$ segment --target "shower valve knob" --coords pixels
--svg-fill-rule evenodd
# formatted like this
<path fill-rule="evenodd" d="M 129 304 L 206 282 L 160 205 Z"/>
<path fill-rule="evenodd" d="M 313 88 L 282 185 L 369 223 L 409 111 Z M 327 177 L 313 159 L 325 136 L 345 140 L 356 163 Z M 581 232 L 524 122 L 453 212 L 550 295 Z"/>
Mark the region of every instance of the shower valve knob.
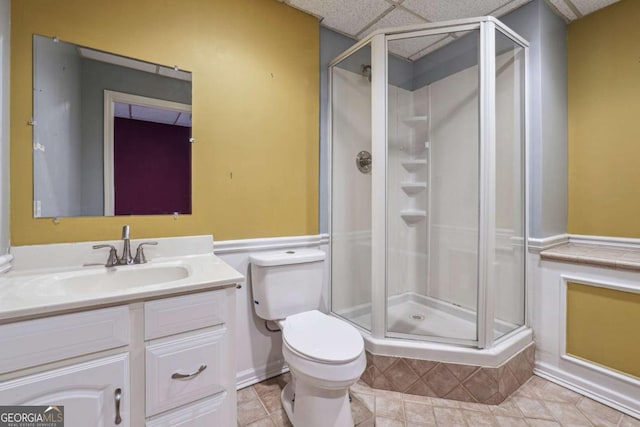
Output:
<path fill-rule="evenodd" d="M 371 172 L 372 164 L 372 157 L 370 152 L 366 151 L 362 151 L 357 154 L 356 159 L 356 164 L 359 171 L 366 174 Z"/>

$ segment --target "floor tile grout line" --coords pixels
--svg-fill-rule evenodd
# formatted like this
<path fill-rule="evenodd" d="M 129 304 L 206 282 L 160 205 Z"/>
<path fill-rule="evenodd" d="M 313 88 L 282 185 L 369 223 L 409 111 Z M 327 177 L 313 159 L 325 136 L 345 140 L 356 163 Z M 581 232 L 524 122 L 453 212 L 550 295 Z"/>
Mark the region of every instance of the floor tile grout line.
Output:
<path fill-rule="evenodd" d="M 248 423 L 243 424 L 241 427 L 245 427 L 254 422 L 262 420 L 266 418 L 270 418 L 269 412 L 262 401 L 260 397 L 260 396 L 255 389 L 252 384 L 252 386 L 246 387 L 246 389 L 250 387 L 253 391 L 255 395 L 255 399 L 255 400 L 259 400 L 258 401 L 264 410 L 267 415 L 266 417 L 262 417 L 252 421 Z M 251 400 L 246 401 L 249 402 L 254 399 L 249 399 Z M 242 403 L 246 403 L 247 402 L 242 402 Z"/>
<path fill-rule="evenodd" d="M 268 416 L 259 419 L 258 421 L 261 419 L 268 418 L 273 422 L 271 415 L 268 409 L 262 400 L 262 399 L 259 393 L 254 389 L 254 391 L 260 404 L 261 404 L 267 415 Z"/>
<path fill-rule="evenodd" d="M 590 418 L 583 413 L 577 406 L 583 397 L 582 395 L 576 402 L 565 402 L 559 401 L 561 402 L 552 401 L 540 400 L 544 405 L 545 409 L 547 409 L 557 423 L 563 425 L 560 419 L 550 410 L 546 404 L 549 403 L 563 404 L 567 404 L 571 406 L 577 410 L 587 421 L 591 426 L 595 425 Z"/>
<path fill-rule="evenodd" d="M 578 405 L 585 400 L 589 400 L 589 401 L 593 400 L 586 396 L 581 396 L 575 404 L 576 409 L 586 418 L 595 425 L 595 424 L 591 419 L 591 418 L 586 412 L 586 411 L 581 409 Z M 618 419 L 615 426 L 619 426 L 624 418 L 624 414 L 618 411 Z M 607 406 L 607 408 L 611 408 L 609 407 Z M 595 402 L 598 403 L 600 402 Z"/>
<path fill-rule="evenodd" d="M 455 404 L 442 406 L 456 412 L 462 416 L 463 423 L 468 426 L 473 426 L 470 413 L 485 414 L 498 426 L 497 417 L 506 417 L 520 419 L 530 426 L 536 421 L 554 422 L 561 426 L 565 426 L 561 420 L 567 421 L 566 413 L 569 418 L 571 413 L 582 417 L 591 426 L 600 424 L 595 419 L 600 419 L 598 407 L 587 406 L 583 408 L 577 407 L 586 401 L 588 403 L 591 399 L 550 382 L 543 379 L 536 380 L 534 375 L 522 384 L 515 393 L 505 399 L 503 403 L 508 403 L 507 407 L 500 411 L 492 408 L 500 408 L 500 404 L 496 405 L 478 404 L 489 407 L 486 411 L 479 407 L 466 408 L 462 402 L 449 401 Z M 378 417 L 376 397 L 393 398 L 385 395 L 384 390 L 380 393 L 366 384 L 359 384 L 359 392 L 351 392 L 366 408 L 370 414 L 366 419 L 360 421 L 358 425 L 368 425 Z M 408 393 L 393 393 L 395 399 L 400 397 L 401 409 L 393 419 L 406 427 L 409 423 L 407 416 L 406 401 L 429 408 L 433 412 L 436 407 L 441 407 L 430 396 L 424 396 L 424 401 L 412 399 L 407 400 Z M 547 411 L 550 418 L 543 418 L 536 414 L 527 417 L 514 399 L 518 397 L 537 402 Z M 266 417 L 276 427 L 281 425 L 273 416 L 278 411 L 270 412 L 260 394 L 253 388 L 252 392 L 259 401 L 267 416 L 251 422 L 263 421 Z M 612 408 L 617 414 L 616 427 L 621 427 L 626 419 L 625 414 Z M 369 396 L 367 400 L 372 398 L 372 411 L 359 399 L 359 395 Z M 613 418 L 611 414 L 607 414 L 606 418 Z M 549 405 L 556 405 L 552 411 Z M 437 425 L 443 427 L 443 425 L 435 420 Z M 283 388 L 279 381 L 278 387 Z"/>

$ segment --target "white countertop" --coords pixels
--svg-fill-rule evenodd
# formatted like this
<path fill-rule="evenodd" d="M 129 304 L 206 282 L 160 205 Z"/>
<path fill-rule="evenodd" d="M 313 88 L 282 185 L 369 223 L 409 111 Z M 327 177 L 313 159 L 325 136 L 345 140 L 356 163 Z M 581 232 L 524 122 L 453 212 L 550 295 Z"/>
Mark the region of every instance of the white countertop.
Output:
<path fill-rule="evenodd" d="M 15 270 L 0 276 L 0 323 L 4 323 L 72 311 L 76 311 L 143 300 L 227 287 L 232 286 L 244 280 L 244 276 L 211 253 L 200 250 L 196 254 L 173 256 L 157 256 L 147 263 L 139 265 L 127 265 L 107 268 L 102 265 L 81 266 L 68 264 L 60 267 L 53 267 L 49 264 L 42 268 L 24 268 Z M 91 280 L 104 279 L 113 274 L 133 272 L 139 276 L 144 275 L 144 270 L 153 270 L 160 271 L 180 270 L 186 276 L 157 283 L 132 286 L 112 289 L 107 286 L 92 286 Z M 62 282 L 70 278 L 76 282 L 73 288 L 67 288 Z M 87 288 L 82 285 L 85 276 L 87 281 Z M 48 245 L 54 250 L 56 245 Z M 106 258 L 106 254 L 102 252 L 102 257 Z"/>

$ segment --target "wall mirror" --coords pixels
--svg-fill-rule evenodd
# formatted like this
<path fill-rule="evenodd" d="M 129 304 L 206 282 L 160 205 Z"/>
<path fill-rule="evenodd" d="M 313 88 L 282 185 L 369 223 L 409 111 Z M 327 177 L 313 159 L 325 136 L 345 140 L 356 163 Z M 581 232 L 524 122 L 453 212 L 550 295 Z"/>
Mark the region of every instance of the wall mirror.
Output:
<path fill-rule="evenodd" d="M 34 217 L 105 216 L 116 215 L 191 214 L 191 114 L 192 94 L 191 73 L 177 68 L 147 62 L 68 43 L 55 38 L 33 35 L 33 151 Z"/>

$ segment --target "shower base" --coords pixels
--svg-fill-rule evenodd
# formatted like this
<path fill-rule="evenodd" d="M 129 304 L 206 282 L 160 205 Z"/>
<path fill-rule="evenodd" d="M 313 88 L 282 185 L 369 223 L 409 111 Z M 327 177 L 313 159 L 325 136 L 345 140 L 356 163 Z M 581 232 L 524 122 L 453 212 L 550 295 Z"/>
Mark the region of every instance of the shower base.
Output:
<path fill-rule="evenodd" d="M 396 335 L 401 338 L 409 338 L 414 335 L 429 337 L 437 337 L 470 340 L 476 340 L 476 313 L 463 307 L 411 292 L 389 297 L 388 302 L 387 331 L 392 335 Z M 366 329 L 371 330 L 371 322 L 370 305 L 364 305 L 337 314 Z M 504 321 L 497 321 L 495 325 L 494 336 L 499 337 L 517 328 L 517 325 Z"/>
<path fill-rule="evenodd" d="M 385 337 L 375 337 L 371 335 L 371 306 L 367 304 L 336 313 L 362 328 L 367 358 L 367 367 L 361 379 L 371 387 L 411 394 L 490 404 L 499 404 L 529 379 L 533 372 L 535 346 L 530 328 L 502 321 L 495 321 L 494 336 L 499 338 L 490 348 L 480 349 L 453 343 L 433 342 L 429 338 L 440 341 L 459 339 L 476 340 L 476 312 L 462 307 L 413 293 L 405 293 L 388 298 L 388 331 Z"/>

